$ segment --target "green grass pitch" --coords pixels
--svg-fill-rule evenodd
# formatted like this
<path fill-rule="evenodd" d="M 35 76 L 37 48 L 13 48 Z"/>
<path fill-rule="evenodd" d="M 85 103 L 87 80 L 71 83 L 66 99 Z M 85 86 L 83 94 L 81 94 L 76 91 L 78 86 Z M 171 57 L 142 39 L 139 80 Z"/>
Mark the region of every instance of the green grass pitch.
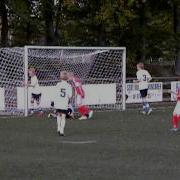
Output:
<path fill-rule="evenodd" d="M 56 132 L 56 121 L 51 119 L 34 117 L 26 118 L 0 118 L 0 179 L 3 180 L 90 180 L 180 180 L 180 133 L 170 133 L 172 109 L 163 109 L 161 110 L 154 110 L 150 116 L 146 116 L 139 114 L 138 110 L 128 110 L 124 112 L 115 112 L 95 113 L 93 120 L 79 121 L 67 121 L 65 132 L 67 137 L 59 137 Z"/>

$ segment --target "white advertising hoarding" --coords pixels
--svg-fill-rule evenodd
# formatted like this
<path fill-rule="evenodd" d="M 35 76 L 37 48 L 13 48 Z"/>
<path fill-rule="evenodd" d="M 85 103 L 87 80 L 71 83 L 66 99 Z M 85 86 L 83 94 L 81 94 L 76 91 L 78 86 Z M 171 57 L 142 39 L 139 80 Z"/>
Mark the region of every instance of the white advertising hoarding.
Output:
<path fill-rule="evenodd" d="M 171 82 L 171 91 L 176 92 L 177 92 L 177 89 L 180 88 L 180 81 L 175 81 Z M 171 101 L 176 101 L 176 95 L 175 94 L 171 94 Z"/>
<path fill-rule="evenodd" d="M 163 86 L 162 82 L 151 82 L 153 83 L 149 83 L 148 91 L 148 95 L 147 98 L 148 102 L 161 102 L 163 99 Z M 126 103 L 141 103 L 142 101 L 139 90 L 139 85 L 136 83 L 127 83 L 126 86 L 126 94 L 127 96 Z"/>
<path fill-rule="evenodd" d="M 116 102 L 116 84 L 114 83 L 110 84 L 97 84 L 83 85 L 83 88 L 85 92 L 85 96 L 84 103 L 87 105 L 91 105 L 110 104 L 115 104 Z M 49 108 L 54 96 L 54 90 L 55 86 L 41 86 L 40 89 L 42 95 L 41 98 L 41 107 L 44 108 Z M 24 109 L 24 88 L 20 87 L 18 87 L 17 90 L 17 108 L 20 109 Z M 31 94 L 32 88 L 28 88 L 28 98 L 29 108 L 30 106 Z"/>
<path fill-rule="evenodd" d="M 3 88 L 0 88 L 0 110 L 4 110 L 5 108 L 5 92 Z"/>

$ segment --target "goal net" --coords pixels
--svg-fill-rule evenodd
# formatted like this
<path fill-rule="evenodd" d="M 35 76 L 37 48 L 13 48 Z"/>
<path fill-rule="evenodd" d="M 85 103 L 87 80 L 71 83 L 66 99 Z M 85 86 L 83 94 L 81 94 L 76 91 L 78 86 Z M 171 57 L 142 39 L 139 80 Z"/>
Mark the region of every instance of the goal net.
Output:
<path fill-rule="evenodd" d="M 53 89 L 59 80 L 59 76 L 60 72 L 65 70 L 74 73 L 77 77 L 81 79 L 85 93 L 85 98 L 84 103 L 94 109 L 99 110 L 121 110 L 125 109 L 125 93 L 126 63 L 125 65 L 126 52 L 125 48 L 91 47 L 69 47 L 27 46 L 23 48 L 0 48 L 0 75 L 1 79 L 0 84 L 0 112 L 2 113 L 27 115 L 30 107 L 31 92 L 32 88 L 23 87 L 23 82 L 27 82 L 29 78 L 28 75 L 28 68 L 32 67 L 36 69 L 36 73 L 40 86 L 40 90 L 42 94 L 40 107 L 45 110 L 50 107 L 51 100 L 51 96 L 53 96 Z"/>

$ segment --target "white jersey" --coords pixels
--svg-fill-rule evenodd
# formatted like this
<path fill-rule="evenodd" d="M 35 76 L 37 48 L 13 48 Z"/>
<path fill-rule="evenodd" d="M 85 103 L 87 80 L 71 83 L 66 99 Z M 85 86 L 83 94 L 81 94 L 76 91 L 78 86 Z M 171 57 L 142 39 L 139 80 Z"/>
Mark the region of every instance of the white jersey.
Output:
<path fill-rule="evenodd" d="M 62 80 L 62 81 L 57 84 L 55 88 L 56 88 L 54 96 L 54 105 L 56 109 L 68 110 L 66 109 L 68 109 L 69 101 L 69 100 L 72 96 L 72 88 L 70 84 L 65 81 Z"/>
<path fill-rule="evenodd" d="M 139 90 L 148 89 L 148 83 L 152 78 L 148 71 L 146 70 L 138 70 L 136 74 L 137 78 L 139 81 Z"/>
<path fill-rule="evenodd" d="M 41 92 L 40 93 L 39 83 L 37 77 L 38 76 L 33 76 L 32 78 L 31 76 L 31 81 L 30 85 L 32 86 L 32 93 L 35 94 L 40 94 Z"/>

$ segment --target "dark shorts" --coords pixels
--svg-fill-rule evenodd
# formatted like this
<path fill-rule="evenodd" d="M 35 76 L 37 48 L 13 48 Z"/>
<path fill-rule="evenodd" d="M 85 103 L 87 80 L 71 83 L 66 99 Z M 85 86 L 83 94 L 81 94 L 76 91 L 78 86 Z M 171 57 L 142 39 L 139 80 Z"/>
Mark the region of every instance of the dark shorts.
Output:
<path fill-rule="evenodd" d="M 72 110 L 71 108 L 68 108 L 66 116 L 67 119 L 71 118 Z"/>
<path fill-rule="evenodd" d="M 56 113 L 68 114 L 68 110 L 58 109 L 56 109 Z"/>
<path fill-rule="evenodd" d="M 36 94 L 32 93 L 31 95 L 32 99 L 37 100 L 35 101 L 39 101 L 41 97 L 41 92 L 40 94 Z"/>
<path fill-rule="evenodd" d="M 68 110 L 58 109 L 56 109 L 56 113 L 59 113 L 66 114 L 66 118 L 69 119 L 73 116 L 71 116 L 72 112 L 72 109 L 68 108 Z"/>
<path fill-rule="evenodd" d="M 148 93 L 148 89 L 142 89 L 144 90 L 140 90 L 140 94 L 142 98 L 145 98 L 146 97 Z"/>

